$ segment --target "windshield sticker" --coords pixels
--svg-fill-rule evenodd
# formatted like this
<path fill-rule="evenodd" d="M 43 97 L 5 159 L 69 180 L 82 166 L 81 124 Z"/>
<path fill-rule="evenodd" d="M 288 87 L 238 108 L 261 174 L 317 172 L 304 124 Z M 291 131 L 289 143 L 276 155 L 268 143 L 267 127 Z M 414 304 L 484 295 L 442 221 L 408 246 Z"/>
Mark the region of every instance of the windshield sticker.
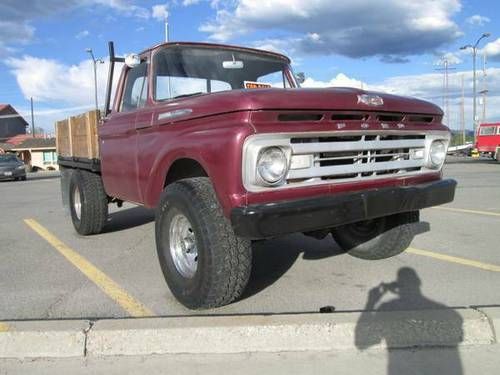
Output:
<path fill-rule="evenodd" d="M 272 88 L 272 85 L 268 83 L 259 82 L 251 81 L 244 81 L 244 87 L 247 89 L 251 89 L 268 88 Z"/>

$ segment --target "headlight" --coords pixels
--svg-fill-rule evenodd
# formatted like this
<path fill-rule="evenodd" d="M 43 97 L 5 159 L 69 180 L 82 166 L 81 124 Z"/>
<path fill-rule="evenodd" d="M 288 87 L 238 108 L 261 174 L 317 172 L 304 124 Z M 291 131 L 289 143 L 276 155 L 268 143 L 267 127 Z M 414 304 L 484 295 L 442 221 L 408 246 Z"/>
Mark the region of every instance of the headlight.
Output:
<path fill-rule="evenodd" d="M 437 140 L 432 143 L 430 149 L 430 163 L 432 168 L 437 168 L 441 167 L 445 160 L 447 148 L 446 143 L 440 140 Z"/>
<path fill-rule="evenodd" d="M 288 171 L 288 161 L 284 151 L 279 147 L 270 147 L 261 151 L 257 161 L 257 170 L 260 177 L 267 183 L 273 185 L 278 183 L 282 181 L 285 177 Z"/>
<path fill-rule="evenodd" d="M 25 166 L 23 165 L 21 165 L 16 168 L 17 169 L 22 170 L 20 169 L 25 169 Z"/>

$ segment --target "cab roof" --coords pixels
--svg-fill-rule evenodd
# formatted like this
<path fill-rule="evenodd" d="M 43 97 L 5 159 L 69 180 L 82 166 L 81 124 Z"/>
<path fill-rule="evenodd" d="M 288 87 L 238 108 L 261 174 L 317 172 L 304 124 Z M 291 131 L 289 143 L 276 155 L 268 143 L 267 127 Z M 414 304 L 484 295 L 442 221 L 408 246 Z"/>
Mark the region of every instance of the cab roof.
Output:
<path fill-rule="evenodd" d="M 180 46 L 196 47 L 207 48 L 214 48 L 236 50 L 267 55 L 281 59 L 285 61 L 289 64 L 291 63 L 291 60 L 286 56 L 282 54 L 274 52 L 263 50 L 245 47 L 230 45 L 218 44 L 212 43 L 190 42 L 166 42 L 155 45 L 144 50 L 140 53 L 141 55 L 147 52 L 157 49 L 161 47 Z"/>

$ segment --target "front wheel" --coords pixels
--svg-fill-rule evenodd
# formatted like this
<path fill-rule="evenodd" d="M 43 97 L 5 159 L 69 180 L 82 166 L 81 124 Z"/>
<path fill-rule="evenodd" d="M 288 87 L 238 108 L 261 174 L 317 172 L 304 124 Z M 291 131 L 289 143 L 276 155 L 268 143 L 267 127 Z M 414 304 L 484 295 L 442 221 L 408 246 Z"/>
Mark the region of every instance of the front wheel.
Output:
<path fill-rule="evenodd" d="M 345 225 L 338 227 L 332 229 L 332 235 L 337 243 L 350 255 L 359 258 L 367 260 L 377 260 L 392 257 L 399 254 L 408 248 L 415 235 L 415 232 L 412 224 L 419 221 L 419 211 L 407 212 Z"/>
<path fill-rule="evenodd" d="M 161 267 L 168 286 L 177 300 L 190 309 L 198 309 L 218 307 L 230 303 L 239 297 L 247 285 L 251 268 L 251 242 L 236 236 L 229 221 L 224 215 L 208 178 L 201 177 L 180 180 L 168 186 L 163 192 L 156 216 L 155 226 L 157 251 Z"/>

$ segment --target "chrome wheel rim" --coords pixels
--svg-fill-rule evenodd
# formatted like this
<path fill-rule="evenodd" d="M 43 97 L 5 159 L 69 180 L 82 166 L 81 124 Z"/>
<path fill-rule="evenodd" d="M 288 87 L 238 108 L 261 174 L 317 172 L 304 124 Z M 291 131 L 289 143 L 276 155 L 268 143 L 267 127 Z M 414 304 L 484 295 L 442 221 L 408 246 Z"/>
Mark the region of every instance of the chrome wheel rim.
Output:
<path fill-rule="evenodd" d="M 73 205 L 75 213 L 75 214 L 78 220 L 80 220 L 81 216 L 81 200 L 79 188 L 76 185 L 73 194 Z"/>
<path fill-rule="evenodd" d="M 183 277 L 192 278 L 196 272 L 198 260 L 198 254 L 194 232 L 188 219 L 183 214 L 176 214 L 173 218 L 170 224 L 169 235 L 169 241 L 170 253 L 174 264 L 177 270 Z"/>

